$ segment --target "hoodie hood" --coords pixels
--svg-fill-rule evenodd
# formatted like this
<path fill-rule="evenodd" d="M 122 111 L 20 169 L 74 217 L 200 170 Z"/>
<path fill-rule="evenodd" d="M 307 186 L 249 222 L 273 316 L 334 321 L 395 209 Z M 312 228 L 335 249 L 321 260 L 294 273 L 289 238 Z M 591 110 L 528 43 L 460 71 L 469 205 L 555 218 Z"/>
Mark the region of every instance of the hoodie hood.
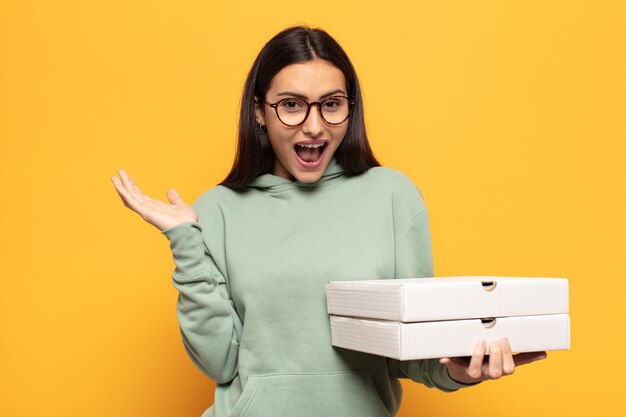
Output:
<path fill-rule="evenodd" d="M 318 181 L 311 183 L 305 183 L 298 181 L 294 181 L 269 173 L 258 176 L 254 181 L 246 187 L 272 192 L 273 191 L 281 191 L 292 188 L 319 188 L 329 185 L 329 182 L 334 183 L 332 180 L 338 179 L 344 177 L 344 171 L 333 156 L 330 161 L 324 172 Z"/>

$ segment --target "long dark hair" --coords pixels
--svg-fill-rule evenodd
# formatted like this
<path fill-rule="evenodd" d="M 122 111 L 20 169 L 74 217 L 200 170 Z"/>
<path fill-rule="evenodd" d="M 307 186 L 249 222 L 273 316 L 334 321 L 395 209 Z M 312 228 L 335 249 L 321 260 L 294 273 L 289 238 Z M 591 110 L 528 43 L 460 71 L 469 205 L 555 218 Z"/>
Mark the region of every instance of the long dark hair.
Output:
<path fill-rule="evenodd" d="M 246 80 L 242 98 L 239 122 L 238 144 L 235 160 L 230 173 L 220 184 L 235 190 L 242 190 L 258 176 L 269 172 L 273 169 L 275 157 L 266 131 L 262 131 L 256 124 L 254 101 L 256 96 L 260 101 L 264 100 L 271 81 L 278 72 L 288 65 L 310 61 L 316 58 L 326 60 L 341 70 L 345 78 L 348 96 L 357 102 L 352 108 L 345 137 L 335 152 L 334 157 L 348 177 L 361 174 L 370 168 L 380 165 L 373 154 L 368 141 L 365 126 L 361 91 L 356 73 L 347 55 L 340 45 L 326 31 L 316 28 L 312 29 L 306 26 L 296 26 L 284 30 L 273 37 L 262 49 L 254 62 Z"/>

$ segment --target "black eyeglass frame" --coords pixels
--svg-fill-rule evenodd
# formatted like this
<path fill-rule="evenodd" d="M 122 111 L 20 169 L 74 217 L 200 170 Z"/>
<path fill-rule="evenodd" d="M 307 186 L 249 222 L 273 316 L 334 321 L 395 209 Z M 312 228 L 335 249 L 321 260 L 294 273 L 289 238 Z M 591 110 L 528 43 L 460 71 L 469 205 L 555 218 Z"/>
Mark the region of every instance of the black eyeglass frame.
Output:
<path fill-rule="evenodd" d="M 325 123 L 332 126 L 339 125 L 343 123 L 349 118 L 351 111 L 352 106 L 356 104 L 356 100 L 350 99 L 349 97 L 341 95 L 334 95 L 320 102 L 309 102 L 301 98 L 297 98 L 291 97 L 282 99 L 275 103 L 270 103 L 266 101 L 263 101 L 264 104 L 274 109 L 277 117 L 282 124 L 289 127 L 297 127 L 301 125 L 308 119 L 310 111 L 312 106 L 316 104 L 319 112 L 320 116 Z M 280 117 L 278 113 L 278 105 L 283 102 L 289 100 L 301 100 L 307 104 L 307 110 L 302 122 L 295 125 L 291 125 L 284 122 Z M 345 119 L 340 122 L 334 123 L 329 122 L 324 118 L 321 105 L 327 101 L 338 97 L 345 98 L 348 102 L 348 113 Z"/>

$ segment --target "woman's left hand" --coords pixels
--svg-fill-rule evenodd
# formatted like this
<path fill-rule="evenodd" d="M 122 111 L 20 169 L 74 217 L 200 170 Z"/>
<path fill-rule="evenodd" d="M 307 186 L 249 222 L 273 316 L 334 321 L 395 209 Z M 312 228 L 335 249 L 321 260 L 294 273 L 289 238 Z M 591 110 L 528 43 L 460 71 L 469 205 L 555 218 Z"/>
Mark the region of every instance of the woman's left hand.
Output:
<path fill-rule="evenodd" d="M 497 379 L 503 376 L 512 374 L 517 366 L 530 363 L 547 357 L 546 352 L 529 352 L 513 355 L 507 338 L 490 341 L 489 348 L 490 353 L 485 358 L 486 342 L 483 340 L 478 341 L 473 354 L 471 358 L 443 358 L 438 361 L 447 367 L 450 377 L 459 382 L 469 384 L 491 379 Z"/>

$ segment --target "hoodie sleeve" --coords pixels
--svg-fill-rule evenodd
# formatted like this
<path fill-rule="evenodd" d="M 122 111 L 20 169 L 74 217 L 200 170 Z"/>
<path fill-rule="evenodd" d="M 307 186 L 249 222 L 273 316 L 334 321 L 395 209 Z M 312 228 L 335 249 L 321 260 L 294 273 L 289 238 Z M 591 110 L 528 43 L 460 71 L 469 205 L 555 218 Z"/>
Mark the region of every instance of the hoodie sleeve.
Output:
<path fill-rule="evenodd" d="M 434 277 L 430 232 L 428 214 L 420 190 L 411 183 L 405 183 L 403 187 L 395 190 L 393 199 L 394 223 L 396 230 L 395 247 L 396 265 L 394 279 L 425 277 Z M 454 391 L 470 385 L 457 382 L 450 377 L 445 366 L 439 363 L 438 359 L 432 359 L 401 361 L 387 358 L 390 375 L 399 378 L 409 378 L 430 388 L 434 387 L 445 392 Z"/>
<path fill-rule="evenodd" d="M 175 265 L 173 276 L 173 285 L 179 292 L 177 303 L 177 315 L 184 346 L 193 363 L 206 375 L 218 383 L 224 383 L 233 379 L 237 374 L 237 362 L 239 341 L 242 329 L 242 324 L 229 293 L 224 275 L 218 267 L 203 238 L 202 216 L 199 223 L 188 221 L 161 231 L 169 239 Z M 204 214 L 195 207 L 200 217 Z"/>

